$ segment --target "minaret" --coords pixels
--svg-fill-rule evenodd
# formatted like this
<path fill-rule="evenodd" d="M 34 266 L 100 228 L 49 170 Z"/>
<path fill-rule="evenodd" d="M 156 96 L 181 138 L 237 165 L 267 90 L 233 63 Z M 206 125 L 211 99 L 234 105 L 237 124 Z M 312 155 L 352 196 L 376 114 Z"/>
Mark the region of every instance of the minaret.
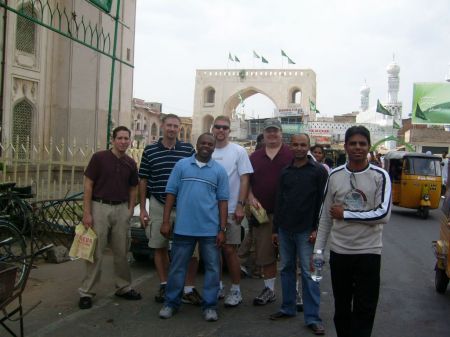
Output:
<path fill-rule="evenodd" d="M 369 106 L 369 100 L 370 88 L 368 87 L 366 81 L 361 88 L 360 91 L 361 98 L 360 111 L 363 112 L 368 110 Z"/>
<path fill-rule="evenodd" d="M 388 78 L 388 104 L 394 104 L 398 103 L 399 81 L 399 75 L 400 69 L 399 65 L 395 62 L 395 58 L 390 65 L 389 63 L 387 68 Z"/>
<path fill-rule="evenodd" d="M 385 102 L 385 106 L 393 115 L 393 124 L 401 127 L 402 123 L 402 102 L 399 102 L 398 98 L 399 86 L 399 81 L 400 83 L 399 77 L 400 67 L 395 60 L 395 55 L 392 62 L 387 66 L 388 80 L 388 100 L 386 104 Z"/>

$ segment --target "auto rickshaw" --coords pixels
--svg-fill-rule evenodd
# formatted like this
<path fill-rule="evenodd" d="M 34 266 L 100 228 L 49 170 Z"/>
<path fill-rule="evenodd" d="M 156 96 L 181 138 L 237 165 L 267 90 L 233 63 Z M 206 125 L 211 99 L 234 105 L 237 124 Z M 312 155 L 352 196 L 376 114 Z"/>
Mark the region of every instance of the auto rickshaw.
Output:
<path fill-rule="evenodd" d="M 450 251 L 449 247 L 450 243 L 450 191 L 449 189 L 450 181 L 447 181 L 447 186 L 445 198 L 441 208 L 442 212 L 440 223 L 440 233 L 439 240 L 433 242 L 434 251 L 437 259 L 435 267 L 435 288 L 438 293 L 445 293 L 450 279 Z"/>
<path fill-rule="evenodd" d="M 387 153 L 384 158 L 384 166 L 391 179 L 392 185 L 392 201 L 394 205 L 407 208 L 417 209 L 419 215 L 424 219 L 428 217 L 430 209 L 435 209 L 439 207 L 442 186 L 441 169 L 440 163 L 442 158 L 428 154 L 400 151 L 393 151 Z"/>

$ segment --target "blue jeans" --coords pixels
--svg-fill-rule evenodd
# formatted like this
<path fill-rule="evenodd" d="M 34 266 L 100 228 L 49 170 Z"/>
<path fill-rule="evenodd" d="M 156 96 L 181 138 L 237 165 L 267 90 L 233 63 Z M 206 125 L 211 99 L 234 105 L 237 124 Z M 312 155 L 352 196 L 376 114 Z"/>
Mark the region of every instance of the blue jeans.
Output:
<path fill-rule="evenodd" d="M 204 310 L 208 308 L 216 309 L 217 306 L 220 276 L 220 265 L 219 250 L 216 244 L 216 236 L 210 237 L 187 236 L 174 234 L 171 254 L 172 258 L 169 269 L 168 280 L 166 288 L 165 301 L 165 305 L 174 308 L 178 308 L 181 304 L 181 298 L 183 293 L 185 278 L 190 260 L 197 242 L 199 243 L 200 253 L 205 268 L 204 281 L 202 296 L 203 297 L 202 308 Z"/>
<path fill-rule="evenodd" d="M 280 274 L 281 278 L 283 299 L 280 311 L 288 315 L 292 316 L 296 315 L 296 285 L 297 263 L 297 257 L 300 262 L 302 285 L 302 294 L 304 305 L 304 320 L 306 325 L 323 322 L 319 316 L 320 298 L 320 292 L 319 283 L 312 280 L 310 273 L 310 259 L 313 252 L 313 245 L 309 241 L 311 231 L 307 230 L 299 233 L 292 233 L 280 228 L 278 233 L 281 261 L 281 270 Z"/>

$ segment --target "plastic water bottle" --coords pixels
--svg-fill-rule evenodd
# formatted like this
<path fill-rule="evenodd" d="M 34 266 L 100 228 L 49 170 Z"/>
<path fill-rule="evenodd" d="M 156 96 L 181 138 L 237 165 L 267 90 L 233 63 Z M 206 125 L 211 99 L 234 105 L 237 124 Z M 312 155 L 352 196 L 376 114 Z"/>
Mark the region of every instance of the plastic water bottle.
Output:
<path fill-rule="evenodd" d="M 316 252 L 313 256 L 313 260 L 314 270 L 311 276 L 312 280 L 316 282 L 320 282 L 322 279 L 322 269 L 324 262 L 324 256 L 322 250 L 318 250 Z"/>

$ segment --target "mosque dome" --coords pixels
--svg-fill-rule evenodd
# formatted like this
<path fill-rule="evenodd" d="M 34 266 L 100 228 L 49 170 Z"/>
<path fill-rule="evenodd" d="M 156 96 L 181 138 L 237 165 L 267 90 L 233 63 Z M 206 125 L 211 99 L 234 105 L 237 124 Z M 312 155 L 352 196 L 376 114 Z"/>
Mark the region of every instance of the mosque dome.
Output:
<path fill-rule="evenodd" d="M 398 75 L 400 71 L 400 66 L 394 61 L 387 66 L 387 73 L 394 76 Z"/>

